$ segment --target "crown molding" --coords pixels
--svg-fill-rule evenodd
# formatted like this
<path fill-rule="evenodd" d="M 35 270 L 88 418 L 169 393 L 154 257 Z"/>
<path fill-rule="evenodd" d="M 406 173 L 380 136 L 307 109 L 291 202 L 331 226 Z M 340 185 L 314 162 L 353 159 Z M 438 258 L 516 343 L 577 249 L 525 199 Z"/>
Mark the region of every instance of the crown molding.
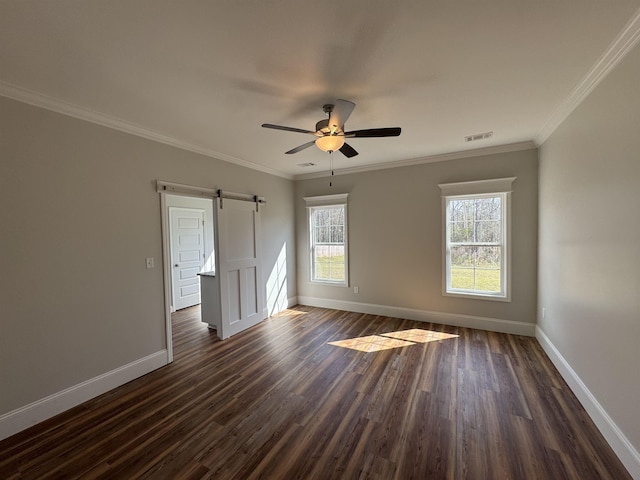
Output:
<path fill-rule="evenodd" d="M 440 154 L 413 159 L 381 163 L 370 165 L 340 169 L 334 170 L 334 175 L 344 175 L 371 171 L 410 166 L 468 158 L 533 149 L 538 147 L 533 141 L 521 142 L 469 150 Z M 296 175 L 293 180 L 302 180 L 326 177 L 328 173 L 325 171 L 306 174 Z"/>
<path fill-rule="evenodd" d="M 280 171 L 218 152 L 171 137 L 132 123 L 74 104 L 21 87 L 8 83 L 0 81 L 0 95 L 8 98 L 96 124 L 181 149 L 272 175 L 292 180 L 295 176 Z"/>
<path fill-rule="evenodd" d="M 540 131 L 536 135 L 534 139 L 537 145 L 542 145 L 549 137 L 573 111 L 595 88 L 638 42 L 640 38 L 640 8 L 635 13 L 617 36 L 609 47 L 601 56 L 586 75 L 565 100 L 556 108 Z"/>

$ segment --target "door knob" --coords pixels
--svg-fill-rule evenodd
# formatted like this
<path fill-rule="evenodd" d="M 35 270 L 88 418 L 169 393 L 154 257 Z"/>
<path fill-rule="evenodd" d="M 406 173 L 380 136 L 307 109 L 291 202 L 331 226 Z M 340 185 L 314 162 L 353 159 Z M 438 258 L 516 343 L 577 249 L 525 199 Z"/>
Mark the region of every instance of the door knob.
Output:
<path fill-rule="evenodd" d="M 174 267 L 178 267 L 180 265 L 176 264 L 175 263 Z"/>

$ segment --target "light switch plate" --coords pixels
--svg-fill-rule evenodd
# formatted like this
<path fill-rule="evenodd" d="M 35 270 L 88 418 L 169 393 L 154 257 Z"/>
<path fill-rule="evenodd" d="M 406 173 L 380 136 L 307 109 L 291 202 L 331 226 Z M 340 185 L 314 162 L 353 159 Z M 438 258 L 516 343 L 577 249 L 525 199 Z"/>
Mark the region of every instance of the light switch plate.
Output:
<path fill-rule="evenodd" d="M 147 257 L 146 260 L 146 268 L 149 269 L 154 268 L 155 266 L 155 262 L 153 257 Z"/>

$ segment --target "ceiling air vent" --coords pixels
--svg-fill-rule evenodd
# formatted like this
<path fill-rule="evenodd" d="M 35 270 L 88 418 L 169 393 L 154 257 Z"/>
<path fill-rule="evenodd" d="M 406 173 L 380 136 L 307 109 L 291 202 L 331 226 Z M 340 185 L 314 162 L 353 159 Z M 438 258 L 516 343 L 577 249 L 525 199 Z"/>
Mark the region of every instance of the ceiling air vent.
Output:
<path fill-rule="evenodd" d="M 302 167 L 311 167 L 316 165 L 317 164 L 310 162 L 306 162 L 308 163 L 303 163 L 297 164 L 297 166 Z"/>
<path fill-rule="evenodd" d="M 476 134 L 463 137 L 465 138 L 465 142 L 468 142 L 482 140 L 490 138 L 493 136 L 493 132 L 491 131 L 492 132 L 488 132 Z"/>

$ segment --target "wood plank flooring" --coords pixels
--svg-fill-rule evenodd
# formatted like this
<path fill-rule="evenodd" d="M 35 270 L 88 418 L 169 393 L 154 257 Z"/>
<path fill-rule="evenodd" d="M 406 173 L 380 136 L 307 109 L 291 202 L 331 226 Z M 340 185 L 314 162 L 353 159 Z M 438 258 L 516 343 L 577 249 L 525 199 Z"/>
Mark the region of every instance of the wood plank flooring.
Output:
<path fill-rule="evenodd" d="M 310 307 L 297 307 L 222 342 L 199 321 L 199 306 L 174 313 L 174 363 L 0 442 L 0 479 L 88 478 L 93 479 L 402 479 L 626 479 L 630 477 L 534 339 L 510 335 Z M 403 346 L 367 352 L 327 343 L 348 340 L 366 350 L 405 342 Z"/>

